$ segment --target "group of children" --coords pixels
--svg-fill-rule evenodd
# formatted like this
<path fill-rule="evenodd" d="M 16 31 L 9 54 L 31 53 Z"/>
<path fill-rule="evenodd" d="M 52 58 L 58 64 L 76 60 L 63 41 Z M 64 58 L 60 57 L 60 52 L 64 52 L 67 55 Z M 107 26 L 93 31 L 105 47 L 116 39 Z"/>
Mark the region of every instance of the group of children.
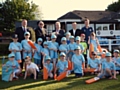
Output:
<path fill-rule="evenodd" d="M 13 42 L 10 43 L 9 47 L 9 51 L 11 51 L 11 52 L 8 56 L 9 60 L 3 67 L 7 65 L 8 66 L 14 66 L 13 72 L 10 75 L 9 81 L 10 80 L 11 82 L 13 77 L 18 78 L 17 75 L 22 72 L 22 70 L 19 65 L 20 62 L 21 64 L 21 56 L 23 56 L 23 58 L 25 61 L 25 71 L 24 78 L 25 80 L 27 76 L 33 77 L 31 78 L 37 79 L 38 77 L 38 75 L 41 70 L 41 61 L 43 65 L 43 67 L 46 67 L 48 72 L 48 76 L 51 78 L 53 78 L 55 74 L 59 75 L 64 72 L 68 72 L 67 75 L 74 71 L 75 77 L 80 77 L 84 76 L 84 71 L 87 67 L 87 69 L 91 68 L 95 69 L 95 73 L 98 74 L 98 77 L 103 78 L 103 77 L 107 77 L 110 79 L 117 79 L 115 74 L 119 72 L 120 75 L 120 65 L 119 50 L 115 50 L 113 55 L 114 55 L 113 59 L 112 56 L 110 52 L 104 52 L 105 56 L 106 57 L 102 58 L 100 56 L 103 53 L 99 53 L 99 51 L 97 48 L 98 44 L 99 46 L 99 42 L 97 39 L 95 35 L 95 33 L 91 33 L 88 43 L 84 41 L 85 37 L 85 34 L 81 34 L 81 36 L 77 36 L 76 39 L 73 35 L 72 37 L 69 32 L 66 33 L 66 37 L 62 37 L 60 46 L 56 41 L 57 36 L 53 34 L 51 36 L 51 40 L 48 41 L 42 42 L 44 41 L 41 39 L 43 38 L 38 38 L 37 43 L 34 44 L 36 48 L 37 49 L 31 49 L 33 48 L 29 45 L 28 41 L 30 41 L 29 36 L 30 38 L 30 34 L 29 32 L 25 32 L 24 37 L 25 35 L 25 40 L 22 40 L 21 43 L 17 42 L 18 38 L 17 34 L 13 35 Z M 95 51 L 91 52 L 92 57 L 87 56 L 87 50 L 88 46 L 92 43 L 94 46 L 94 50 Z M 69 68 L 69 65 L 68 61 L 72 62 L 71 63 L 71 69 L 67 69 Z M 34 62 L 32 62 L 32 57 L 34 60 Z M 44 46 L 41 45 L 42 43 L 43 42 L 43 45 Z M 97 56 L 99 55 L 99 58 Z"/>

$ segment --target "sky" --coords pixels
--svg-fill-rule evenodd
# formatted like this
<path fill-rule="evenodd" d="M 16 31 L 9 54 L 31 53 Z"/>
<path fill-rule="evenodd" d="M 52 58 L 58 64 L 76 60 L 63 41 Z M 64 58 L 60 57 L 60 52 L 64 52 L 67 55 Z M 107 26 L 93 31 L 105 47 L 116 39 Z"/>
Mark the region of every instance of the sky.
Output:
<path fill-rule="evenodd" d="M 110 3 L 111 5 L 111 3 L 119 0 L 29 0 L 32 1 L 36 4 L 40 6 L 39 7 L 41 11 L 43 14 L 43 20 L 56 20 L 56 19 L 70 11 L 77 10 L 87 10 L 85 11 L 90 10 L 88 11 L 92 10 L 93 11 L 98 10 L 102 11 L 100 10 L 105 10 Z M 0 1 L 4 1 L 5 0 L 0 0 Z"/>
<path fill-rule="evenodd" d="M 38 5 L 39 5 L 41 12 L 42 10 L 43 16 L 44 18 L 42 19 L 49 20 L 54 20 L 65 14 L 70 11 L 77 10 L 105 10 L 110 3 L 111 5 L 111 3 L 119 0 L 33 0 L 34 3 Z"/>

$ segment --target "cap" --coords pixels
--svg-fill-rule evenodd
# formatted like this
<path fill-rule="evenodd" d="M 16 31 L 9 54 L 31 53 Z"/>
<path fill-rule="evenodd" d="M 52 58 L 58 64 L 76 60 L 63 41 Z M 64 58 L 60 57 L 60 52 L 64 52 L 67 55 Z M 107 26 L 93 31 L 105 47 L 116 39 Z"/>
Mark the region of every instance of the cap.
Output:
<path fill-rule="evenodd" d="M 80 38 L 78 35 L 76 38 L 76 41 L 81 39 Z"/>
<path fill-rule="evenodd" d="M 43 41 L 42 38 L 38 38 L 37 42 L 38 41 L 42 41 L 41 42 Z"/>
<path fill-rule="evenodd" d="M 70 39 L 74 39 L 74 36 L 70 36 Z"/>
<path fill-rule="evenodd" d="M 107 52 L 106 55 L 107 57 L 112 56 L 110 52 Z"/>
<path fill-rule="evenodd" d="M 48 43 L 46 41 L 42 44 L 44 45 L 48 45 Z"/>
<path fill-rule="evenodd" d="M 70 32 L 66 32 L 65 36 L 66 35 L 71 35 L 71 33 Z"/>
<path fill-rule="evenodd" d="M 26 35 L 30 35 L 30 33 L 29 32 L 25 32 L 24 35 L 25 36 Z"/>
<path fill-rule="evenodd" d="M 119 50 L 114 50 L 114 53 L 119 53 Z"/>
<path fill-rule="evenodd" d="M 15 57 L 14 53 L 10 53 L 8 56 L 10 58 L 11 57 Z"/>
<path fill-rule="evenodd" d="M 11 37 L 14 38 L 18 38 L 18 36 L 19 35 L 15 34 Z"/>
<path fill-rule="evenodd" d="M 50 56 L 46 56 L 45 59 L 46 60 L 44 61 L 51 60 Z"/>
<path fill-rule="evenodd" d="M 62 37 L 61 41 L 64 41 L 62 40 L 66 41 L 66 37 Z"/>
<path fill-rule="evenodd" d="M 51 39 L 56 38 L 57 38 L 56 35 L 53 34 L 51 37 Z"/>
<path fill-rule="evenodd" d="M 85 36 L 85 34 L 81 34 L 81 36 Z"/>
<path fill-rule="evenodd" d="M 81 49 L 80 46 L 76 46 L 75 49 L 75 50 L 80 49 Z"/>
<path fill-rule="evenodd" d="M 60 56 L 66 56 L 66 55 L 63 51 L 62 53 L 61 51 Z"/>

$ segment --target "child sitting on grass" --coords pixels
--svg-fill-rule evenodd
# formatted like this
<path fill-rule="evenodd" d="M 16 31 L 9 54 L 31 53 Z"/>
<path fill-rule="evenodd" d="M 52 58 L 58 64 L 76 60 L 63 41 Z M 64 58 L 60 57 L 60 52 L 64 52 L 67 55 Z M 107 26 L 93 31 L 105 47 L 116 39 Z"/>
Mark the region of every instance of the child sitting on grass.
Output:
<path fill-rule="evenodd" d="M 114 50 L 113 56 L 114 54 L 113 61 L 114 65 L 115 63 L 117 73 L 119 73 L 120 75 L 120 59 L 119 54 L 119 50 Z"/>
<path fill-rule="evenodd" d="M 31 62 L 31 58 L 28 56 L 26 56 L 25 59 L 25 63 L 27 66 L 26 67 L 24 79 L 26 79 L 27 75 L 30 75 L 31 78 L 34 78 L 35 81 L 38 77 L 39 69 L 37 65 L 35 63 Z"/>
<path fill-rule="evenodd" d="M 68 65 L 68 63 L 66 59 L 65 61 L 66 57 L 66 54 L 63 52 L 61 52 L 60 55 L 60 60 L 58 60 L 55 71 L 55 74 L 58 70 L 58 75 L 59 75 L 64 72 L 67 71 Z"/>
<path fill-rule="evenodd" d="M 48 73 L 48 77 L 53 78 L 53 64 L 51 62 L 51 58 L 49 56 L 45 56 L 44 55 L 45 59 L 43 59 L 43 64 L 45 68 L 46 66 Z"/>
<path fill-rule="evenodd" d="M 115 65 L 112 61 L 111 55 L 112 56 L 110 52 L 107 52 L 106 55 L 106 60 L 103 64 L 102 62 L 102 68 L 101 73 L 97 76 L 101 79 L 102 78 L 114 79 L 118 79 L 116 77 L 116 69 Z"/>
<path fill-rule="evenodd" d="M 88 59 L 87 65 L 87 69 L 89 67 L 95 69 L 96 69 L 97 72 L 100 72 L 101 70 L 101 64 L 99 59 L 97 58 L 95 57 L 97 57 L 97 53 L 95 52 L 90 52 L 92 53 L 92 57 Z"/>

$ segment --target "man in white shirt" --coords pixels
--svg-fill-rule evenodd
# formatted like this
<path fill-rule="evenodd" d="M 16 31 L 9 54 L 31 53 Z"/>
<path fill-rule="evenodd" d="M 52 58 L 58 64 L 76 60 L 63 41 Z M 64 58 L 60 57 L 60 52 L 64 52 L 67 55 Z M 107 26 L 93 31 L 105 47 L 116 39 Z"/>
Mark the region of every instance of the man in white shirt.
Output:
<path fill-rule="evenodd" d="M 78 23 L 74 22 L 72 24 L 72 28 L 74 28 L 68 31 L 70 32 L 72 36 L 77 37 L 75 36 L 80 36 L 82 33 L 83 32 L 79 29 L 77 29 L 77 24 Z"/>

